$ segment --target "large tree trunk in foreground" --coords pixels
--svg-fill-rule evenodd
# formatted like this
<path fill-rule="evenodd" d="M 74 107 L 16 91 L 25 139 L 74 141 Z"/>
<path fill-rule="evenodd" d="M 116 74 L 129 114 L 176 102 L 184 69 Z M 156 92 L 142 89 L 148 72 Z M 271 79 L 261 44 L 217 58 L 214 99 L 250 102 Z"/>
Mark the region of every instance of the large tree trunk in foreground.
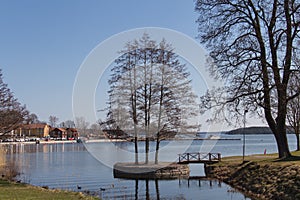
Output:
<path fill-rule="evenodd" d="M 267 112 L 266 117 L 268 123 L 270 128 L 272 131 L 275 137 L 277 145 L 279 158 L 286 158 L 291 156 L 287 139 L 287 131 L 285 121 L 286 123 L 286 117 L 285 119 L 286 113 L 286 107 L 280 107 L 279 105 L 279 110 L 283 112 L 278 112 L 278 116 L 275 121 L 274 119 L 270 117 L 270 113 Z"/>
<path fill-rule="evenodd" d="M 281 134 L 280 132 L 274 134 L 275 136 L 276 141 L 278 149 L 279 158 L 286 158 L 291 156 L 287 139 L 287 136 L 285 132 L 287 130 L 282 130 Z"/>
<path fill-rule="evenodd" d="M 210 55 L 213 61 L 208 65 L 214 78 L 224 80 L 225 87 L 220 87 L 209 92 L 202 99 L 202 109 L 205 111 L 212 108 L 218 108 L 214 114 L 218 117 L 223 112 L 218 112 L 226 106 L 230 117 L 225 116 L 229 122 L 239 118 L 242 110 L 246 109 L 261 116 L 260 110 L 264 110 L 265 118 L 276 139 L 278 150 L 279 158 L 286 158 L 291 156 L 288 145 L 286 131 L 287 104 L 293 99 L 299 95 L 299 90 L 287 92 L 290 87 L 290 79 L 292 74 L 297 77 L 300 70 L 299 60 L 300 50 L 298 47 L 300 32 L 300 10 L 299 1 L 283 0 L 263 0 L 257 1 L 253 0 L 241 1 L 224 1 L 218 0 L 214 1 L 200 0 L 196 0 L 196 10 L 199 14 L 198 23 L 200 41 L 205 44 L 210 51 Z M 221 94 L 226 94 L 226 98 L 221 98 Z"/>

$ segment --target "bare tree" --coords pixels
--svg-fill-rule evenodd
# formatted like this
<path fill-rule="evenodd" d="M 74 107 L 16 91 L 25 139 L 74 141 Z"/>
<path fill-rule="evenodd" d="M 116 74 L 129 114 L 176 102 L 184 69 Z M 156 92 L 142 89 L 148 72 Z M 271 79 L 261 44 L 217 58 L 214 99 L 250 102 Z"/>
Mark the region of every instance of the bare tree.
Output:
<path fill-rule="evenodd" d="M 61 123 L 62 128 L 63 127 L 68 128 L 75 128 L 75 124 L 74 121 L 70 120 L 67 120 Z"/>
<path fill-rule="evenodd" d="M 109 105 L 106 123 L 109 126 L 113 126 L 114 129 L 120 128 L 120 126 L 124 131 L 124 127 L 127 132 L 132 132 L 131 126 L 133 127 L 133 131 L 135 147 L 135 163 L 138 164 L 138 130 L 137 126 L 138 121 L 137 108 L 137 69 L 138 54 L 137 53 L 138 49 L 137 45 L 137 41 L 131 42 L 127 43 L 124 49 L 120 52 L 121 56 L 115 60 L 115 65 L 112 69 L 112 73 L 111 78 L 109 82 L 111 89 L 109 92 L 109 100 L 108 105 Z M 126 108 L 124 109 L 130 112 L 125 112 L 120 110 Z M 122 115 L 128 115 L 128 117 L 120 116 Z M 123 121 L 127 125 L 129 126 L 124 126 Z M 126 119 L 130 119 L 129 123 Z"/>
<path fill-rule="evenodd" d="M 296 135 L 297 147 L 297 151 L 300 151 L 300 137 L 299 139 L 300 131 L 300 96 L 297 96 L 297 97 L 288 102 L 287 121 L 289 125 L 295 134 Z M 289 86 L 289 91 L 291 94 L 295 93 L 295 91 L 299 90 L 300 84 L 300 80 L 299 73 L 297 73 L 292 75 L 291 80 Z"/>
<path fill-rule="evenodd" d="M 26 124 L 30 124 L 39 123 L 41 122 L 39 121 L 37 115 L 33 113 L 29 114 L 27 117 L 26 115 L 25 122 Z"/>
<path fill-rule="evenodd" d="M 103 133 L 101 129 L 101 127 L 99 123 L 93 123 L 95 124 L 91 124 L 89 129 L 90 129 L 91 134 L 95 135 L 93 136 L 97 136 L 100 137 L 98 136 L 103 135 Z"/>
<path fill-rule="evenodd" d="M 84 117 L 76 117 L 75 120 L 75 124 L 76 128 L 81 136 L 87 136 L 88 134 L 88 132 L 89 122 L 86 121 Z"/>
<path fill-rule="evenodd" d="M 190 116 L 196 117 L 199 114 L 195 100 L 197 96 L 193 92 L 190 83 L 189 74 L 185 65 L 180 62 L 178 56 L 174 53 L 171 45 L 164 40 L 162 40 L 157 48 L 157 58 L 155 72 L 154 89 L 156 96 L 154 95 L 154 104 L 158 108 L 155 112 L 157 121 L 156 122 L 157 127 L 156 134 L 156 144 L 155 163 L 158 164 L 158 156 L 161 140 L 166 138 L 175 137 L 174 133 L 180 132 L 184 129 L 183 126 L 190 124 Z"/>
<path fill-rule="evenodd" d="M 28 115 L 28 111 L 27 111 L 25 106 L 22 106 L 14 96 L 13 94 L 8 87 L 3 81 L 2 75 L 2 71 L 0 68 L 0 120 L 0 134 L 6 134 L 15 129 L 22 123 L 27 116 Z"/>
<path fill-rule="evenodd" d="M 55 127 L 56 127 L 57 123 L 59 119 L 58 117 L 51 115 L 50 117 L 49 115 L 49 120 L 50 126 Z"/>
<path fill-rule="evenodd" d="M 162 138 L 172 134 L 175 135 L 178 131 L 183 122 L 182 117 L 189 114 L 189 110 L 195 111 L 198 109 L 191 109 L 191 105 L 195 102 L 196 97 L 193 93 L 188 78 L 189 74 L 185 65 L 181 63 L 178 57 L 173 51 L 172 47 L 163 40 L 159 43 L 152 41 L 148 34 L 144 34 L 141 39 L 128 43 L 120 56 L 116 61 L 112 70 L 113 74 L 109 82 L 111 88 L 110 92 L 109 111 L 109 121 L 118 124 L 118 121 L 126 121 L 125 115 L 129 115 L 132 120 L 131 124 L 133 125 L 135 138 L 135 148 L 137 149 L 137 131 L 143 132 L 145 136 L 145 163 L 149 163 L 149 144 L 150 138 L 155 139 L 157 143 L 156 150 L 155 162 L 158 163 L 158 157 L 159 143 Z M 123 118 L 119 119 L 120 113 L 122 113 Z M 137 151 L 136 152 L 136 162 L 137 160 Z M 185 115 L 182 111 L 186 111 Z"/>
<path fill-rule="evenodd" d="M 297 47 L 299 40 L 299 2 L 287 0 L 282 1 L 276 0 L 244 0 L 240 1 L 218 0 L 196 0 L 196 11 L 200 14 L 197 22 L 199 25 L 199 37 L 202 43 L 204 43 L 210 51 L 210 55 L 215 62 L 216 68 L 212 62 L 210 68 L 212 75 L 216 78 L 222 79 L 226 82 L 224 87 L 209 91 L 202 99 L 204 109 L 218 108 L 217 113 L 222 113 L 221 109 L 227 107 L 229 118 L 238 117 L 244 113 L 242 112 L 246 109 L 254 113 L 263 113 L 266 120 L 276 139 L 278 149 L 279 157 L 282 158 L 291 156 L 286 135 L 286 123 L 287 105 L 290 100 L 299 95 L 299 91 L 292 94 L 287 94 L 287 89 L 291 72 L 298 69 L 293 64 L 293 57 L 297 55 L 299 51 Z M 228 98 L 222 98 L 222 94 L 226 93 Z"/>

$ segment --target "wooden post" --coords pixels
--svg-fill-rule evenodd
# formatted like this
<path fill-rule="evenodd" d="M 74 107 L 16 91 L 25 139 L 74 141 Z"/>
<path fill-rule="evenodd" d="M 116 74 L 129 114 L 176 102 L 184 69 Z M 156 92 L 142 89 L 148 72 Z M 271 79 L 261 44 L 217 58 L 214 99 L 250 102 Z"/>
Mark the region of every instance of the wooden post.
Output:
<path fill-rule="evenodd" d="M 218 161 L 221 161 L 221 155 L 222 154 L 218 153 Z"/>
<path fill-rule="evenodd" d="M 209 161 L 211 161 L 211 153 L 207 154 L 209 155 Z"/>

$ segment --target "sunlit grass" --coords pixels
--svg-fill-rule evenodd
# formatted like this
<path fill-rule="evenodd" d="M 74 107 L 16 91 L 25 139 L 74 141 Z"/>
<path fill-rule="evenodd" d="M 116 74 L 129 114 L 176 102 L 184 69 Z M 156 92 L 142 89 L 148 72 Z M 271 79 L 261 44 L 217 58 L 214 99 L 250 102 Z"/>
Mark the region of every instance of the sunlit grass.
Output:
<path fill-rule="evenodd" d="M 258 154 L 245 156 L 244 160 L 250 162 L 270 163 L 274 164 L 275 165 L 287 165 L 291 164 L 298 165 L 300 166 L 300 151 L 293 151 L 295 152 L 291 152 L 293 156 L 285 159 L 278 159 L 278 155 L 277 153 L 271 154 Z M 230 156 L 232 157 L 228 157 L 222 158 L 222 163 L 221 161 L 220 165 L 226 164 L 239 164 L 243 162 L 243 160 L 242 156 Z"/>
<path fill-rule="evenodd" d="M 99 198 L 87 196 L 81 193 L 75 192 L 66 191 L 58 190 L 50 190 L 25 184 L 11 182 L 4 180 L 0 180 L 0 199 L 4 199 L 8 200 L 13 199 L 33 199 L 54 200 L 52 199 L 68 200 L 72 199 L 77 200 L 92 200 L 97 199 Z"/>

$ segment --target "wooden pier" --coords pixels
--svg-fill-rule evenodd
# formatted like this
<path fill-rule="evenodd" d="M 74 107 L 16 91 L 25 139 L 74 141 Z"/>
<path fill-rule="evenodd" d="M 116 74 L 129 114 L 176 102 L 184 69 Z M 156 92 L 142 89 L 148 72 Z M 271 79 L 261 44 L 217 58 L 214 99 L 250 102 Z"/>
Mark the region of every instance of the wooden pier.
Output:
<path fill-rule="evenodd" d="M 219 153 L 203 153 L 197 152 L 195 153 L 187 153 L 179 154 L 178 164 L 182 164 L 197 163 L 201 163 L 208 164 L 217 162 L 221 161 L 221 154 Z"/>

